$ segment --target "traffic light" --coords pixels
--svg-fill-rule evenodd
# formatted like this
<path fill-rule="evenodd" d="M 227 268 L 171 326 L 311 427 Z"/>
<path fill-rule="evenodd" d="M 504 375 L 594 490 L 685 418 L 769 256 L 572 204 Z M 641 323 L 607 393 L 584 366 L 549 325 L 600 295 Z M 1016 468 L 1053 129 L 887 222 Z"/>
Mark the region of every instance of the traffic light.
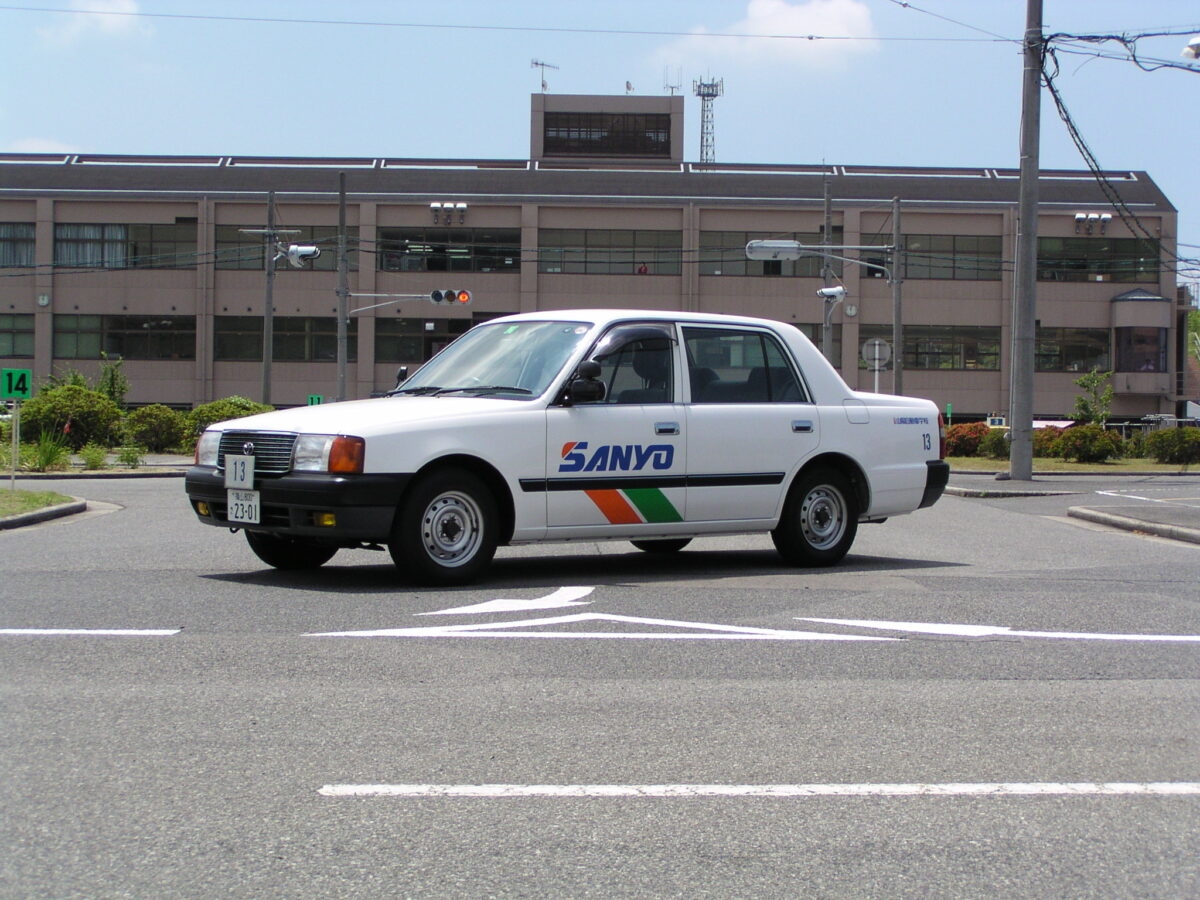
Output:
<path fill-rule="evenodd" d="M 465 305 L 471 303 L 471 293 L 466 290 L 433 290 L 430 295 L 430 301 L 435 304 Z"/>

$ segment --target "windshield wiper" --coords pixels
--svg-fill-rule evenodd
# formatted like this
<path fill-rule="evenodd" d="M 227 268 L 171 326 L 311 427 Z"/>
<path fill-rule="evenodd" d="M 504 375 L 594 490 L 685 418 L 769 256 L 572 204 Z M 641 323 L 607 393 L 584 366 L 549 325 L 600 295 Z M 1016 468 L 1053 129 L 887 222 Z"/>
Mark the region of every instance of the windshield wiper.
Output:
<path fill-rule="evenodd" d="M 419 386 L 417 387 L 401 387 L 388 393 L 393 396 L 400 394 L 425 395 L 437 393 L 445 389 L 438 386 Z"/>
<path fill-rule="evenodd" d="M 492 385 L 472 385 L 463 387 L 443 388 L 437 390 L 437 395 L 442 395 L 450 393 L 511 393 L 527 395 L 531 395 L 533 391 L 523 388 L 514 386 Z"/>

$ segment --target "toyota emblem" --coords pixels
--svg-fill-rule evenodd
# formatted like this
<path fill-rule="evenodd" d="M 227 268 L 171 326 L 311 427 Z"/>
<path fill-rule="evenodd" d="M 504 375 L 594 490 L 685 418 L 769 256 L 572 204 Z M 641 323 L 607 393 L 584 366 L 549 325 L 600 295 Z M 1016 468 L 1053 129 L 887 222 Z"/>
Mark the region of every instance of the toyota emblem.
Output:
<path fill-rule="evenodd" d="M 255 446 L 252 442 L 247 441 L 242 445 L 242 449 L 243 455 L 250 456 L 254 456 Z"/>

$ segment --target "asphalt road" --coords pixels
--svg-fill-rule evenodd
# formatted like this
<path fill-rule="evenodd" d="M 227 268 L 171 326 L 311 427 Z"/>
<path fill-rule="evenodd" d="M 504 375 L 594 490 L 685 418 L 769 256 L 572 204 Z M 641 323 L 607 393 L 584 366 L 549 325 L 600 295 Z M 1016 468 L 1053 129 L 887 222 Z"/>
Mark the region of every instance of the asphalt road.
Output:
<path fill-rule="evenodd" d="M 398 584 L 385 553 L 343 552 L 322 570 L 300 576 L 263 569 L 240 538 L 192 519 L 178 479 L 65 481 L 51 488 L 89 499 L 88 513 L 0 534 L 0 897 L 966 897 L 1181 898 L 1200 892 L 1200 546 L 1106 527 L 1068 515 L 1072 508 L 1149 495 L 1156 483 L 1073 482 L 1077 493 L 1029 497 L 946 497 L 932 509 L 863 529 L 843 566 L 815 571 L 783 569 L 767 538 L 699 540 L 676 558 L 656 558 L 619 543 L 502 550 L 489 580 L 468 590 L 424 591 Z M 1200 496 L 1200 478 L 1169 481 L 1172 497 Z"/>

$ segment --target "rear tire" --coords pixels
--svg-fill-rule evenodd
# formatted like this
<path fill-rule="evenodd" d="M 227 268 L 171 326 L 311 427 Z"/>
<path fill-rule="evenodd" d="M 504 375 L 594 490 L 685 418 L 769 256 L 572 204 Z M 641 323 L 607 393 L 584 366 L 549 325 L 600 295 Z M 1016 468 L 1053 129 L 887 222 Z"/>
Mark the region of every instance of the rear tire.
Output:
<path fill-rule="evenodd" d="M 790 565 L 811 567 L 830 566 L 840 561 L 849 550 L 856 536 L 859 514 L 857 497 L 848 479 L 837 470 L 821 468 L 801 475 L 790 491 L 779 525 L 771 534 L 777 550 Z"/>
<path fill-rule="evenodd" d="M 645 552 L 656 554 L 673 554 L 679 552 L 691 542 L 691 538 L 673 539 L 635 540 L 631 541 L 634 547 Z"/>
<path fill-rule="evenodd" d="M 289 538 L 266 533 L 246 530 L 245 535 L 250 548 L 259 559 L 272 567 L 282 570 L 308 570 L 318 568 L 334 556 L 338 548 L 299 538 Z"/>
<path fill-rule="evenodd" d="M 432 586 L 451 586 L 472 583 L 489 565 L 497 548 L 499 520 L 495 498 L 485 483 L 470 471 L 447 468 L 422 477 L 401 504 L 388 549 L 397 567 L 419 583 Z"/>

